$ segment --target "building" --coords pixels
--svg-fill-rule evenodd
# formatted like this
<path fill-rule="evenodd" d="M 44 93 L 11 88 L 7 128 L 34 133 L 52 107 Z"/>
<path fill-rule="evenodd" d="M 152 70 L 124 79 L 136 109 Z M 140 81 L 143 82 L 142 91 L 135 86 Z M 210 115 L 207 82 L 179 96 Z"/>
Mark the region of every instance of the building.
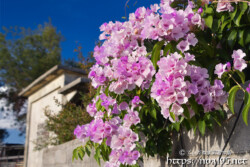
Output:
<path fill-rule="evenodd" d="M 2 144 L 4 145 L 0 145 L 0 167 L 23 167 L 24 153 L 24 145 L 20 144 Z"/>
<path fill-rule="evenodd" d="M 56 113 L 61 110 L 61 106 L 56 104 L 55 99 L 61 104 L 68 102 L 77 97 L 79 90 L 85 90 L 87 86 L 86 83 L 88 83 L 87 75 L 84 71 L 79 69 L 66 67 L 61 65 L 57 65 L 52 68 L 37 79 L 19 93 L 19 96 L 27 97 L 28 101 L 28 108 L 26 122 L 27 122 L 26 131 L 26 137 L 24 159 L 24 167 L 41 167 L 42 165 L 43 150 L 37 151 L 34 150 L 35 146 L 34 142 L 41 136 L 45 138 L 49 134 L 43 129 L 46 118 L 44 114 L 45 107 L 48 107 Z"/>

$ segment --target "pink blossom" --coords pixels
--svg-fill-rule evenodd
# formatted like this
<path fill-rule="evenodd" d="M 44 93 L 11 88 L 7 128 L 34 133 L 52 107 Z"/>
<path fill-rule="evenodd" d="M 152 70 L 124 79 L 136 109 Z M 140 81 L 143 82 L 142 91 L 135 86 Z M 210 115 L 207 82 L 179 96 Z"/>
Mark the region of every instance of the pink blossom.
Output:
<path fill-rule="evenodd" d="M 217 64 L 215 67 L 214 75 L 215 74 L 217 74 L 220 79 L 221 77 L 224 72 L 226 72 L 226 69 L 227 65 L 225 64 L 219 63 L 221 64 Z"/>
<path fill-rule="evenodd" d="M 250 93 L 250 83 L 246 89 L 247 92 Z"/>
<path fill-rule="evenodd" d="M 177 46 L 177 50 L 178 49 L 184 53 L 185 51 L 189 50 L 189 43 L 185 41 L 181 41 Z"/>
<path fill-rule="evenodd" d="M 243 71 L 247 66 L 247 65 L 244 59 L 235 59 L 234 62 L 234 67 L 236 70 Z"/>
<path fill-rule="evenodd" d="M 236 50 L 234 50 L 232 56 L 233 59 L 242 59 L 247 55 L 240 49 Z"/>
<path fill-rule="evenodd" d="M 226 0 L 219 0 L 218 4 L 217 5 L 216 11 L 218 12 L 229 11 L 229 12 L 233 11 L 234 7 L 233 9 L 233 6 L 231 6 L 231 3 Z"/>

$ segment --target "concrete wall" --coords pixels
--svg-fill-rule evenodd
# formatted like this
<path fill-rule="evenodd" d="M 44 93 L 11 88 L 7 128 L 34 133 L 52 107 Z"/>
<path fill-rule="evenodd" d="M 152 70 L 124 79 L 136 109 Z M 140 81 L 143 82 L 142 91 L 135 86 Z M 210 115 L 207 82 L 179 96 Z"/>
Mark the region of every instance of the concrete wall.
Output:
<path fill-rule="evenodd" d="M 26 136 L 25 157 L 25 163 L 27 167 L 40 167 L 42 166 L 42 162 L 43 150 L 39 151 L 34 151 L 35 146 L 34 141 L 35 143 L 39 135 L 41 135 L 41 130 L 46 118 L 44 114 L 45 108 L 47 107 L 55 113 L 59 112 L 61 110 L 61 106 L 59 106 L 55 103 L 55 99 L 57 99 L 60 103 L 64 103 L 72 98 L 76 92 L 76 91 L 73 92 L 68 95 L 64 96 L 58 93 L 58 90 L 71 81 L 75 79 L 80 76 L 78 76 L 69 74 L 62 74 L 50 82 L 45 85 L 37 91 L 28 97 L 28 103 L 27 124 L 26 131 L 30 134 Z"/>
<path fill-rule="evenodd" d="M 81 141 L 77 140 L 72 140 L 72 141 L 56 146 L 52 148 L 45 149 L 43 152 L 42 160 L 43 160 L 42 166 L 45 167 L 98 167 L 98 165 L 97 163 L 91 155 L 90 159 L 86 154 L 82 161 L 80 160 L 76 160 L 72 161 L 72 153 L 75 148 L 83 144 Z"/>
<path fill-rule="evenodd" d="M 206 132 L 206 136 L 202 136 L 198 133 L 194 134 L 192 131 L 188 132 L 184 131 L 180 133 L 174 135 L 173 154 L 168 158 L 185 159 L 219 159 L 218 151 L 222 150 L 232 128 L 236 118 L 235 116 L 223 123 L 221 127 L 215 125 L 214 131 L 211 133 L 208 129 Z M 88 158 L 87 154 L 82 162 L 80 160 L 72 162 L 72 153 L 74 148 L 83 144 L 83 143 L 77 140 L 74 140 L 67 143 L 51 148 L 44 150 L 43 154 L 43 158 L 42 167 L 96 167 L 98 166 L 93 157 Z M 224 153 L 231 153 L 226 157 L 233 159 L 247 159 L 246 164 L 240 166 L 250 166 L 250 126 L 246 126 L 243 121 L 241 115 L 239 121 L 228 145 L 226 148 Z M 178 166 L 182 165 L 170 165 L 167 163 L 165 158 L 155 157 L 151 158 L 144 157 L 144 162 L 140 165 L 143 167 L 157 167 Z M 239 109 L 242 102 L 243 94 L 239 92 L 236 96 L 235 107 L 236 114 L 239 110 Z M 199 164 L 191 164 L 185 166 L 206 166 Z M 230 111 L 228 111 L 228 117 L 231 117 L 232 115 Z M 224 165 L 230 167 L 239 166 L 237 165 Z M 207 166 L 214 166 L 214 164 L 206 165 Z M 204 154 L 199 154 L 201 150 Z M 250 115 L 248 121 L 250 124 Z M 249 82 L 245 84 L 246 86 Z M 224 158 L 227 156 L 223 156 Z"/>

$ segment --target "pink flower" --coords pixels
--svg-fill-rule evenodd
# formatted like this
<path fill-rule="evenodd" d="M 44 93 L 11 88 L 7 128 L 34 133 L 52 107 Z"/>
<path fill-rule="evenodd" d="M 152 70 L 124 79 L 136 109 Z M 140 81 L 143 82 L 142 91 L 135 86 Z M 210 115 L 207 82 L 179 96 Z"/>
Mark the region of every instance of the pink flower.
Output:
<path fill-rule="evenodd" d="M 189 35 L 188 33 L 187 40 L 187 41 L 190 45 L 195 46 L 197 44 L 198 40 L 196 38 L 194 33 L 190 33 Z"/>
<path fill-rule="evenodd" d="M 177 49 L 178 49 L 184 53 L 185 51 L 189 50 L 189 43 L 186 41 L 182 41 L 177 45 Z"/>
<path fill-rule="evenodd" d="M 196 13 L 192 18 L 191 20 L 192 24 L 200 26 L 201 24 L 201 16 L 200 15 Z"/>
<path fill-rule="evenodd" d="M 246 89 L 247 92 L 250 93 L 250 83 Z"/>
<path fill-rule="evenodd" d="M 235 59 L 234 62 L 234 67 L 235 69 L 240 71 L 244 70 L 247 66 L 247 65 L 244 59 Z"/>
<path fill-rule="evenodd" d="M 231 3 L 226 0 L 219 0 L 218 4 L 217 5 L 216 11 L 218 12 L 229 11 L 229 12 L 233 11 L 234 7 L 233 9 L 233 6 L 231 6 Z"/>
<path fill-rule="evenodd" d="M 218 75 L 218 78 L 222 78 L 221 77 L 224 72 L 226 72 L 226 66 L 228 65 L 224 64 L 220 63 L 221 64 L 217 64 L 215 67 L 215 72 L 213 73 Z"/>
<path fill-rule="evenodd" d="M 247 55 L 240 49 L 236 50 L 234 50 L 232 56 L 233 59 L 242 59 Z"/>
<path fill-rule="evenodd" d="M 139 115 L 137 111 L 132 111 L 130 112 L 124 116 L 123 123 L 124 121 L 123 125 L 126 127 L 130 127 L 131 125 L 135 125 L 141 122 L 140 121 Z"/>

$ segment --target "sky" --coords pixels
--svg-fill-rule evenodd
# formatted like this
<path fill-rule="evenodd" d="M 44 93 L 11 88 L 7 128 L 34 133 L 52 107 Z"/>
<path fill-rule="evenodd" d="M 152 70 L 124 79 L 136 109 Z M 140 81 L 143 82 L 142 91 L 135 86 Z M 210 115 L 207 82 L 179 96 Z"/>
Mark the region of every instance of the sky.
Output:
<path fill-rule="evenodd" d="M 62 48 L 62 58 L 75 58 L 76 54 L 72 51 L 77 47 L 77 43 L 82 45 L 84 55 L 93 50 L 95 43 L 98 39 L 100 33 L 99 28 L 104 22 L 115 21 L 125 21 L 121 18 L 125 15 L 125 10 L 124 8 L 127 0 L 57 0 L 9 0 L 0 0 L 1 4 L 0 13 L 1 13 L 0 20 L 0 26 L 6 26 L 4 27 L 15 26 L 28 27 L 35 29 L 38 24 L 43 24 L 44 22 L 48 22 L 49 18 L 52 20 L 52 24 L 61 32 L 65 39 L 61 46 Z M 161 2 L 158 0 L 129 0 L 128 5 L 127 14 L 135 11 L 139 7 L 143 6 L 148 7 L 152 4 Z"/>
<path fill-rule="evenodd" d="M 0 32 L 3 32 L 2 28 L 3 26 L 7 27 L 14 26 L 36 29 L 39 24 L 43 24 L 51 19 L 52 23 L 62 35 L 65 40 L 61 43 L 62 53 L 62 58 L 66 59 L 70 58 L 77 59 L 76 53 L 74 53 L 74 49 L 76 49 L 79 43 L 82 47 L 83 55 L 86 55 L 94 49 L 95 43 L 98 39 L 100 33 L 99 28 L 104 22 L 115 21 L 125 21 L 121 18 L 125 15 L 125 5 L 128 0 L 0 0 Z M 11 114 L 7 117 L 2 116 L 6 113 L 0 113 L 0 128 L 7 128 L 10 136 L 3 142 L 10 143 L 24 143 L 24 136 L 18 136 L 18 130 L 13 125 L 13 117 Z M 126 9 L 127 17 L 129 13 L 136 11 L 135 9 L 142 6 L 148 7 L 152 4 L 161 2 L 159 0 L 129 0 L 128 3 L 129 8 Z"/>

